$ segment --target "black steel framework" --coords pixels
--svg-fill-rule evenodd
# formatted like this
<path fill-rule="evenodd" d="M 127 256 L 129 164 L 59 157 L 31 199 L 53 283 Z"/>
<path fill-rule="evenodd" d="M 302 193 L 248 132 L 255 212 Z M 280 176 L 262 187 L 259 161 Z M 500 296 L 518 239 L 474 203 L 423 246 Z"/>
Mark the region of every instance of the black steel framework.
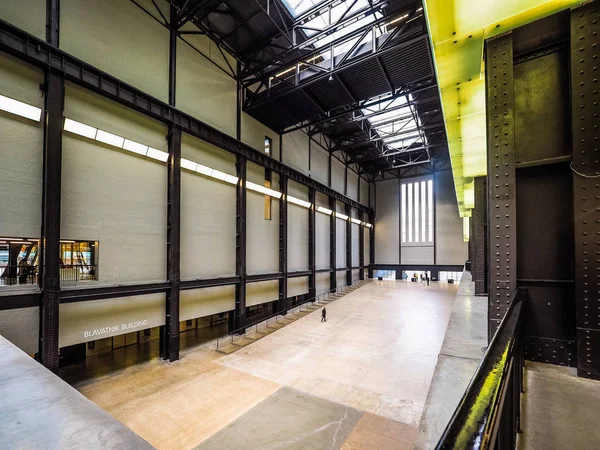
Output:
<path fill-rule="evenodd" d="M 286 315 L 288 307 L 288 297 L 287 293 L 288 275 L 288 209 L 287 205 L 288 185 L 288 178 L 280 175 L 279 181 L 281 196 L 279 204 L 279 270 L 282 275 L 279 281 L 279 300 L 278 311 Z"/>
<path fill-rule="evenodd" d="M 310 187 L 308 194 L 308 201 L 312 204 L 309 209 L 308 232 L 308 249 L 309 269 L 310 273 L 309 278 L 309 298 L 316 298 L 316 191 Z"/>
<path fill-rule="evenodd" d="M 231 153 L 245 157 L 249 161 L 271 170 L 305 186 L 314 188 L 319 192 L 325 194 L 362 211 L 369 212 L 368 208 L 294 169 L 268 156 L 262 151 L 255 149 L 150 95 L 60 50 L 0 19 L 0 49 L 18 58 L 43 69 L 56 69 L 67 80 L 117 102 L 166 124 L 174 123 L 181 126 L 182 131 L 219 147 Z"/>
<path fill-rule="evenodd" d="M 62 160 L 62 129 L 65 91 L 63 74 L 48 69 L 45 74 L 45 83 L 44 87 L 45 103 L 42 214 L 41 245 L 41 274 L 40 341 L 38 357 L 41 363 L 50 370 L 57 371 L 59 363 L 59 343 L 60 261 L 61 196 Z"/>
<path fill-rule="evenodd" d="M 235 301 L 234 328 L 237 329 L 244 327 L 246 322 L 246 279 L 247 275 L 246 264 L 246 234 L 247 200 L 247 194 L 245 185 L 247 177 L 247 158 L 238 155 L 236 161 L 236 174 L 238 178 L 238 182 L 236 186 L 236 274 L 239 278 L 240 282 L 236 284 Z"/>
<path fill-rule="evenodd" d="M 349 216 L 346 222 L 346 253 L 345 257 L 346 265 L 346 285 L 352 285 L 352 223 L 350 219 L 352 213 L 352 209 L 347 204 L 345 207 L 345 215 Z"/>
<path fill-rule="evenodd" d="M 336 220 L 337 222 L 336 213 L 336 200 L 330 196 L 329 201 L 329 208 L 332 212 L 330 216 L 330 237 L 329 242 L 330 258 L 330 292 L 335 292 L 337 288 L 337 273 L 336 250 L 337 228 Z"/>
<path fill-rule="evenodd" d="M 513 53 L 512 34 L 508 33 L 486 41 L 486 94 L 488 150 L 488 203 L 490 211 L 489 220 L 490 239 L 488 252 L 489 258 L 489 281 L 488 338 L 491 339 L 507 310 L 517 288 L 516 255 L 517 240 L 516 229 L 516 175 L 514 134 L 513 73 Z"/>
<path fill-rule="evenodd" d="M 365 265 L 364 254 L 364 232 L 365 228 L 364 223 L 364 217 L 363 213 L 358 212 L 358 217 L 361 223 L 359 225 L 359 258 L 360 274 L 359 278 L 361 281 L 365 279 L 364 274 Z"/>
<path fill-rule="evenodd" d="M 578 352 L 577 375 L 588 378 L 600 379 L 600 185 L 600 162 L 598 157 L 600 134 L 598 127 L 600 121 L 598 117 L 600 112 L 597 77 L 599 34 L 600 32 L 598 2 L 593 2 L 573 10 L 571 14 L 571 71 L 573 158 L 572 162 L 575 224 L 575 293 Z"/>
<path fill-rule="evenodd" d="M 169 285 L 166 297 L 166 311 L 165 324 L 162 330 L 161 357 L 172 362 L 179 359 L 179 321 L 180 299 L 180 255 L 181 244 L 180 240 L 181 194 L 181 146 L 182 132 L 180 126 L 170 125 L 168 135 L 168 150 L 169 154 L 168 165 L 167 233 L 167 281 Z"/>
<path fill-rule="evenodd" d="M 472 272 L 472 277 L 474 284 L 476 295 L 482 295 L 487 293 L 486 264 L 487 230 L 486 219 L 487 213 L 486 190 L 486 177 L 476 177 L 474 183 L 474 205 L 471 218 L 472 232 L 470 237 L 471 251 L 470 257 Z"/>

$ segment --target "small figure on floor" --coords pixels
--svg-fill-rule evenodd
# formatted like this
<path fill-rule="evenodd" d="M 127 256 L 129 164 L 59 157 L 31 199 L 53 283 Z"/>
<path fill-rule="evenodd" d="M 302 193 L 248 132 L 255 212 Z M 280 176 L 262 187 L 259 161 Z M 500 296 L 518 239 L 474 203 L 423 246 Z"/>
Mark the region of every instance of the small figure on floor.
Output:
<path fill-rule="evenodd" d="M 428 287 L 430 284 L 430 279 L 428 274 L 426 274 L 426 281 Z"/>
<path fill-rule="evenodd" d="M 326 322 L 327 318 L 326 320 L 326 308 L 323 308 L 322 313 L 321 322 Z"/>

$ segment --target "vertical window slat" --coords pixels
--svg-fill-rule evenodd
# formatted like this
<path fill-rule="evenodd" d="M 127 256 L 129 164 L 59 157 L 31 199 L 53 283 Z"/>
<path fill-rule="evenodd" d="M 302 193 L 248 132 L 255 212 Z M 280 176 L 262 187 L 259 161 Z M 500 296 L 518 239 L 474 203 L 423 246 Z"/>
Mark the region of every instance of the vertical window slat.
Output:
<path fill-rule="evenodd" d="M 406 242 L 406 184 L 401 184 L 401 242 L 404 243 Z"/>
<path fill-rule="evenodd" d="M 412 183 L 407 183 L 407 196 L 408 204 L 407 208 L 408 212 L 407 216 L 408 230 L 408 242 L 413 242 L 413 233 L 412 229 L 413 221 L 412 208 L 413 204 Z"/>

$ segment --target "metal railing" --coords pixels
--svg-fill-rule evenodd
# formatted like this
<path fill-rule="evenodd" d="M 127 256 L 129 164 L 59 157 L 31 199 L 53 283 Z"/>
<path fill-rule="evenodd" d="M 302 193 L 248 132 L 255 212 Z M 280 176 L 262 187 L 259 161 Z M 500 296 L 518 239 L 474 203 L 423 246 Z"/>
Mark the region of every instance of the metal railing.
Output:
<path fill-rule="evenodd" d="M 264 328 L 268 327 L 269 323 L 276 323 L 280 320 L 285 319 L 287 315 L 293 315 L 305 309 L 308 309 L 309 303 L 314 304 L 340 292 L 348 289 L 351 287 L 361 283 L 361 280 L 353 280 L 352 284 L 338 286 L 335 292 L 328 290 L 318 294 L 314 297 L 307 299 L 300 304 L 288 309 L 285 314 L 280 311 L 260 320 L 250 324 L 246 324 L 245 326 L 229 332 L 226 336 L 222 337 L 216 339 L 216 348 L 218 351 L 220 343 L 222 346 L 224 341 L 228 343 L 233 343 L 236 338 L 243 338 L 249 330 L 254 329 L 255 333 L 260 328 Z"/>
<path fill-rule="evenodd" d="M 6 285 L 10 286 L 14 285 L 33 284 L 38 284 L 39 267 L 36 265 L 11 265 L 0 267 L 0 285 Z M 60 282 L 76 282 L 97 280 L 97 265 L 78 265 L 64 266 L 59 269 Z"/>
<path fill-rule="evenodd" d="M 438 443 L 435 449 L 499 449 L 515 449 L 517 434 L 520 430 L 520 407 L 523 388 L 524 352 L 525 334 L 523 322 L 527 291 L 519 290 L 516 294 L 459 404 Z"/>

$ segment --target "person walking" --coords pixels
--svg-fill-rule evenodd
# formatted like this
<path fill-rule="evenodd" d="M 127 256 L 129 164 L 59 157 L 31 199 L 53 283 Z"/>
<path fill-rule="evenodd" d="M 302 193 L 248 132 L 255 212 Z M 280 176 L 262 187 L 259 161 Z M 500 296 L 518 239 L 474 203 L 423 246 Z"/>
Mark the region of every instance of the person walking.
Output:
<path fill-rule="evenodd" d="M 322 322 L 326 322 L 327 318 L 326 320 L 326 308 L 324 307 L 322 311 L 321 323 Z"/>
<path fill-rule="evenodd" d="M 430 284 L 430 278 L 428 274 L 426 274 L 426 281 L 428 287 Z"/>

